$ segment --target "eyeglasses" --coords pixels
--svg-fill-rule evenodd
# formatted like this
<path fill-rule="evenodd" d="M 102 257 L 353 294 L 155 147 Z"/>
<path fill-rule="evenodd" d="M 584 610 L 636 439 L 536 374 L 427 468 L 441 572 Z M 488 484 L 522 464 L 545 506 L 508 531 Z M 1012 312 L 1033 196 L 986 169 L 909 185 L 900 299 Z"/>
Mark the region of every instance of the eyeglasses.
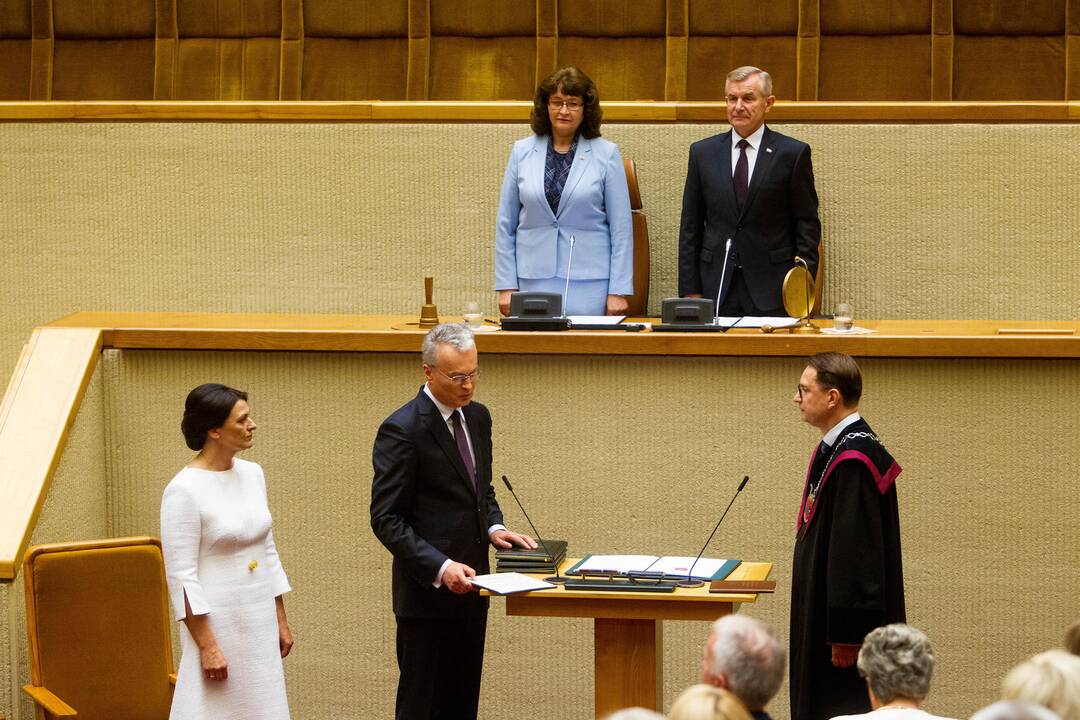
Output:
<path fill-rule="evenodd" d="M 565 100 L 549 99 L 549 108 L 553 110 L 562 110 L 564 107 L 571 112 L 576 112 L 582 110 L 584 103 L 578 100 Z"/>
<path fill-rule="evenodd" d="M 467 374 L 448 375 L 437 367 L 433 368 L 455 385 L 461 386 L 467 382 L 475 382 L 478 378 L 480 374 L 480 369 L 478 368 L 471 373 Z"/>

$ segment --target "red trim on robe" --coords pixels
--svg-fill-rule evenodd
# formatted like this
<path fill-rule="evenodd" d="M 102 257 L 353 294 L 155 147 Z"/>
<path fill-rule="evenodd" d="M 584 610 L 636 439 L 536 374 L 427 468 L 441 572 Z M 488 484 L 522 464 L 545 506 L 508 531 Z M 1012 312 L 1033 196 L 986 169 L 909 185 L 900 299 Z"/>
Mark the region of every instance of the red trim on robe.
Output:
<path fill-rule="evenodd" d="M 856 460 L 863 463 L 870 471 L 880 494 L 885 494 L 903 470 L 895 460 L 883 475 L 866 454 L 854 449 L 841 452 L 830 463 L 817 490 L 814 504 L 811 508 L 805 523 L 803 519 L 810 481 L 810 472 L 820 444 L 815 447 L 807 472 L 802 501 L 797 519 L 797 535 L 803 526 L 811 522 L 819 505 L 818 498 L 820 498 L 827 480 L 838 465 L 845 460 Z"/>

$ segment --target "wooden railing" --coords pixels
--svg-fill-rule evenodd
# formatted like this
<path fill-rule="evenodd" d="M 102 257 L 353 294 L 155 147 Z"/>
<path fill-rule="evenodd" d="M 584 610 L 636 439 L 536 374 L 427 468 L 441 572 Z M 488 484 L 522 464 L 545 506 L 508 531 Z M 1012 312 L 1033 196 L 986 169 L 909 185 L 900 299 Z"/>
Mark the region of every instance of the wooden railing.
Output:
<path fill-rule="evenodd" d="M 177 313 L 83 313 L 67 316 L 35 330 L 23 352 L 0 406 L 0 577 L 1 582 L 15 579 L 85 392 L 103 348 L 140 349 L 259 351 L 419 352 L 424 331 L 415 325 L 416 316 L 289 315 Z M 739 356 L 804 357 L 822 350 L 840 350 L 856 356 L 921 358 L 948 357 L 1080 359 L 1080 322 L 912 321 L 859 321 L 876 332 L 869 335 L 805 335 L 738 330 L 723 334 L 598 331 L 526 333 L 504 332 L 477 335 L 478 348 L 484 353 L 544 355 Z"/>
<path fill-rule="evenodd" d="M 280 122 L 527 122 L 532 103 L 515 101 L 493 102 L 382 102 L 216 102 L 116 101 L 112 102 L 0 102 L 0 121 L 36 122 L 43 121 L 150 121 L 165 122 L 188 121 Z M 1080 122 L 1080 102 L 804 102 L 778 101 L 768 116 L 770 122 L 854 123 L 859 122 L 934 123 L 1035 123 Z M 722 103 L 690 102 L 608 102 L 603 105 L 605 123 L 726 123 L 726 106 Z"/>

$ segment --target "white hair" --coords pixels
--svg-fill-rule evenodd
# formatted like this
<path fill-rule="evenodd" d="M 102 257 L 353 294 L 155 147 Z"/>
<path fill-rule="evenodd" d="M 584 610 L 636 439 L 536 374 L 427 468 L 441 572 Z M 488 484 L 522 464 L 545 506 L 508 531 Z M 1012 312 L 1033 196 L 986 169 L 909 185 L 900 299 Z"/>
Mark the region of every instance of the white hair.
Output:
<path fill-rule="evenodd" d="M 755 75 L 759 76 L 759 86 L 763 96 L 767 98 L 773 94 L 773 82 L 770 74 L 762 69 L 752 66 L 741 66 L 728 73 L 725 82 L 725 94 L 729 85 L 736 82 L 741 82 Z"/>
<path fill-rule="evenodd" d="M 710 639 L 712 646 L 712 660 L 710 671 L 715 675 L 725 675 L 729 689 L 749 708 L 754 710 L 761 709 L 774 697 L 782 684 L 785 666 L 785 652 L 782 645 L 768 626 L 749 616 L 733 614 L 722 617 L 714 622 Z"/>
<path fill-rule="evenodd" d="M 875 695 L 883 703 L 888 703 L 899 697 L 920 701 L 926 697 L 929 692 L 934 666 L 934 656 L 927 636 L 917 628 L 901 623 L 896 623 L 877 628 L 867 634 L 859 651 L 857 664 L 859 672 L 867 679 Z"/>
<path fill-rule="evenodd" d="M 1039 654 L 1010 670 L 1002 685 L 1002 699 L 1027 701 L 1043 706 L 1055 712 L 1064 720 L 1080 720 L 1080 657 L 1056 648 Z"/>
<path fill-rule="evenodd" d="M 437 364 L 439 346 L 448 345 L 462 352 L 466 351 L 474 347 L 475 343 L 474 333 L 467 325 L 456 323 L 443 323 L 431 329 L 424 338 L 422 349 L 422 357 L 424 364 L 433 367 Z"/>

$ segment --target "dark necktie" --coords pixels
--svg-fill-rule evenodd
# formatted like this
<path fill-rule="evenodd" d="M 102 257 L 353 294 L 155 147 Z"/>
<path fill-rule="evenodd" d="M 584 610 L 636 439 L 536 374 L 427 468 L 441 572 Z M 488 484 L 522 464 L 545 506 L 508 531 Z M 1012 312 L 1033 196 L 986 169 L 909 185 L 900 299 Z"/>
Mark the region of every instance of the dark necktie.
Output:
<path fill-rule="evenodd" d="M 462 460 L 469 476 L 475 488 L 476 482 L 476 477 L 475 466 L 469 448 L 465 430 L 462 423 L 460 410 L 454 410 L 451 416 L 454 432 L 455 440 Z"/>
<path fill-rule="evenodd" d="M 748 160 L 746 154 L 746 149 L 750 144 L 744 139 L 740 139 L 736 146 L 740 149 L 740 154 L 736 164 L 733 179 L 736 198 L 739 209 L 742 210 L 746 202 L 748 191 Z"/>

